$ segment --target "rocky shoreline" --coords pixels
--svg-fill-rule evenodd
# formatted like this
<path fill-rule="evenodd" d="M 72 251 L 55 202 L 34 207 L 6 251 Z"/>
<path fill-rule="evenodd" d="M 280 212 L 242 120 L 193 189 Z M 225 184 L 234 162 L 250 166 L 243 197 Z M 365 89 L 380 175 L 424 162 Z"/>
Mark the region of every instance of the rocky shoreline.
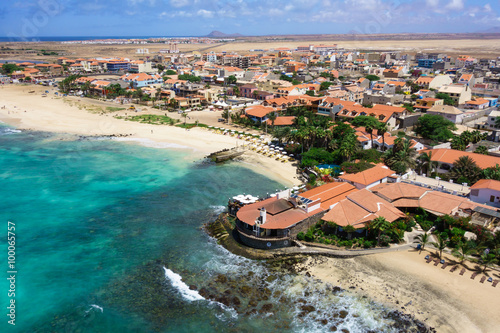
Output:
<path fill-rule="evenodd" d="M 262 250 L 250 248 L 241 244 L 234 238 L 233 227 L 224 212 L 215 219 L 215 220 L 204 225 L 204 229 L 209 235 L 217 240 L 218 244 L 222 246 L 234 254 L 246 257 L 250 259 L 263 261 L 273 270 L 279 271 L 282 274 L 292 274 L 304 276 L 307 279 L 315 279 L 309 272 L 309 266 L 315 264 L 315 260 L 321 260 L 322 256 L 312 257 L 295 253 L 288 253 L 282 250 Z M 411 332 L 435 332 L 435 329 L 418 320 L 411 313 L 405 313 L 405 306 L 399 310 L 390 310 L 385 313 L 385 318 L 394 321 L 393 327 L 400 331 Z M 223 297 L 217 296 L 209 293 L 206 289 L 200 290 L 200 294 L 206 298 L 213 299 L 229 306 L 235 306 L 231 290 L 235 290 L 230 280 L 220 275 L 215 282 L 229 283 L 229 288 L 224 292 Z M 337 327 L 341 321 L 350 313 L 346 310 L 341 310 L 328 318 L 321 315 L 317 316 L 321 318 L 318 322 L 328 328 L 329 331 L 337 331 Z M 352 293 L 356 294 L 359 287 L 361 297 L 367 299 L 368 297 L 361 286 L 355 283 L 351 284 L 347 281 L 348 286 L 346 290 L 338 286 L 333 286 L 329 283 L 325 283 L 327 292 L 340 295 L 344 293 Z M 309 312 L 316 312 L 317 310 L 314 306 L 303 299 L 298 299 L 300 306 L 299 318 L 306 316 Z M 261 313 L 272 309 L 273 304 L 268 304 L 259 309 L 254 308 L 247 311 L 246 314 Z M 255 302 L 249 302 L 248 305 L 255 305 Z M 342 329 L 341 332 L 348 332 L 348 329 Z M 241 303 L 238 298 L 237 303 Z"/>

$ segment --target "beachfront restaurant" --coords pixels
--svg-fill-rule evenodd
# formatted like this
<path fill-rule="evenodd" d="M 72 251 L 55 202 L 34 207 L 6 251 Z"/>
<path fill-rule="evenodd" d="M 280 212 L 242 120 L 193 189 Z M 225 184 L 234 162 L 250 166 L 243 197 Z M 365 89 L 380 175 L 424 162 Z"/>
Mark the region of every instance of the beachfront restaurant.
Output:
<path fill-rule="evenodd" d="M 285 190 L 265 200 L 243 206 L 236 213 L 236 225 L 235 229 L 241 242 L 248 246 L 261 249 L 273 249 L 291 246 L 293 240 L 299 232 L 306 232 L 309 227 L 318 222 L 330 207 L 356 190 L 351 184 L 340 182 L 336 182 L 323 185 L 302 193 L 294 193 L 290 190 Z"/>

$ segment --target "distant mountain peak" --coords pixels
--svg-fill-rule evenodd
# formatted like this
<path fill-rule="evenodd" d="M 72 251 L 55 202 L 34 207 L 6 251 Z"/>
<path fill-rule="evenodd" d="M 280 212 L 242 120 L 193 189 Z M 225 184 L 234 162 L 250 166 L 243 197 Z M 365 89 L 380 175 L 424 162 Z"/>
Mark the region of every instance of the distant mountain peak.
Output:
<path fill-rule="evenodd" d="M 479 33 L 500 33 L 500 27 L 496 26 L 498 27 L 492 27 L 488 29 L 476 32 Z"/>
<path fill-rule="evenodd" d="M 238 33 L 228 34 L 218 31 L 213 31 L 207 35 L 205 36 L 208 37 L 218 38 L 231 37 L 242 37 L 243 35 Z"/>

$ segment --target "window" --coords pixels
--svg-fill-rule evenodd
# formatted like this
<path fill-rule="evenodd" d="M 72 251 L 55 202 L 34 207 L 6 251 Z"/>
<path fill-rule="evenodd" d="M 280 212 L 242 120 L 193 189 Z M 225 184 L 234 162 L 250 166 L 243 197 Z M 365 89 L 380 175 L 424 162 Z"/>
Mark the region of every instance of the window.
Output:
<path fill-rule="evenodd" d="M 478 189 L 474 189 L 472 190 L 471 191 L 471 196 L 478 196 L 479 192 L 479 191 Z"/>
<path fill-rule="evenodd" d="M 490 202 L 494 202 L 495 198 L 495 196 L 490 196 Z"/>

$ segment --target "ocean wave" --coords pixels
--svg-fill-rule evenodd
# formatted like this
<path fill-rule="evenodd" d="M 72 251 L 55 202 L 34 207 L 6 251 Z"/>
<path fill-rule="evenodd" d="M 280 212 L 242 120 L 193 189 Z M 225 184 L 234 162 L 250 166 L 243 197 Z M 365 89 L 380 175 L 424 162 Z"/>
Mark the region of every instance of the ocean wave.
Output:
<path fill-rule="evenodd" d="M 103 308 L 101 306 L 94 304 L 89 305 L 92 306 L 85 312 L 88 313 L 92 310 L 99 310 L 102 314 L 103 312 Z"/>
<path fill-rule="evenodd" d="M 209 207 L 214 210 L 214 214 L 218 215 L 225 211 L 226 207 L 227 206 L 219 205 L 213 205 Z"/>
<path fill-rule="evenodd" d="M 171 143 L 161 142 L 157 142 L 150 139 L 144 138 L 137 138 L 117 137 L 119 138 L 114 138 L 112 139 L 116 141 L 127 142 L 136 142 L 143 146 L 153 148 L 161 148 L 186 149 L 190 149 L 190 147 L 182 145 Z"/>
<path fill-rule="evenodd" d="M 20 130 L 9 128 L 3 128 L 1 129 L 0 130 L 0 135 L 7 135 L 19 133 L 23 132 Z"/>
<path fill-rule="evenodd" d="M 165 276 L 171 283 L 174 288 L 176 288 L 183 297 L 185 299 L 189 301 L 205 300 L 197 291 L 189 289 L 189 287 L 182 281 L 182 277 L 180 275 L 165 267 L 163 267 L 165 272 Z"/>

